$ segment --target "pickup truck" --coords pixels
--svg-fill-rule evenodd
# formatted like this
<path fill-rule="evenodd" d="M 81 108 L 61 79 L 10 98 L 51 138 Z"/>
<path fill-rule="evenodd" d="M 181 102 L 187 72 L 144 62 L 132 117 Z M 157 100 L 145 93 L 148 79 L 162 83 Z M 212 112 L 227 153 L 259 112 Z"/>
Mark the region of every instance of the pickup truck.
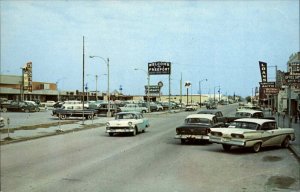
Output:
<path fill-rule="evenodd" d="M 92 109 L 85 109 L 79 108 L 77 109 L 71 106 L 67 106 L 66 108 L 61 108 L 53 109 L 52 112 L 52 116 L 57 116 L 58 118 L 63 120 L 71 117 L 75 117 L 79 118 L 84 116 L 86 120 L 87 119 L 92 119 L 96 116 L 97 112 L 96 110 Z"/>
<path fill-rule="evenodd" d="M 187 116 L 184 121 L 184 124 L 176 128 L 176 132 L 175 139 L 180 139 L 182 144 L 183 144 L 188 141 L 196 140 L 205 141 L 207 142 L 209 140 L 209 136 L 208 135 L 210 131 L 210 128 L 224 127 L 225 129 L 226 125 L 224 122 L 219 122 L 216 116 L 211 114 L 194 114 Z"/>

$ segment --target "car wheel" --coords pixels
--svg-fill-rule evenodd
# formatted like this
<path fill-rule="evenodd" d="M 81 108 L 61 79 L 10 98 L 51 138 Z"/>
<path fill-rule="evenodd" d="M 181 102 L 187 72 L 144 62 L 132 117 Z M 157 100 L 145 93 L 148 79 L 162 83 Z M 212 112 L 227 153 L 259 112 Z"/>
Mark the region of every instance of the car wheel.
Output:
<path fill-rule="evenodd" d="M 231 149 L 231 145 L 223 144 L 222 145 L 222 146 L 225 151 L 229 151 Z"/>
<path fill-rule="evenodd" d="M 287 136 L 283 141 L 281 145 L 283 148 L 288 148 L 290 143 L 290 138 Z"/>
<path fill-rule="evenodd" d="M 142 110 L 142 113 L 146 113 L 146 111 L 144 110 Z"/>
<path fill-rule="evenodd" d="M 66 118 L 66 115 L 60 115 L 60 119 L 63 120 L 67 119 Z"/>
<path fill-rule="evenodd" d="M 181 144 L 185 144 L 186 142 L 186 140 L 185 139 L 181 139 Z"/>
<path fill-rule="evenodd" d="M 113 136 L 115 134 L 113 133 L 109 133 L 109 136 Z"/>
<path fill-rule="evenodd" d="M 138 132 L 137 127 L 135 127 L 133 132 L 132 135 L 132 136 L 136 136 Z"/>
<path fill-rule="evenodd" d="M 87 118 L 91 120 L 92 118 L 93 120 L 93 115 L 88 115 Z"/>
<path fill-rule="evenodd" d="M 7 112 L 7 108 L 2 108 L 2 112 Z"/>
<path fill-rule="evenodd" d="M 252 149 L 254 150 L 252 151 L 256 153 L 259 152 L 261 147 L 261 143 L 257 143 L 255 144 L 254 144 Z"/>

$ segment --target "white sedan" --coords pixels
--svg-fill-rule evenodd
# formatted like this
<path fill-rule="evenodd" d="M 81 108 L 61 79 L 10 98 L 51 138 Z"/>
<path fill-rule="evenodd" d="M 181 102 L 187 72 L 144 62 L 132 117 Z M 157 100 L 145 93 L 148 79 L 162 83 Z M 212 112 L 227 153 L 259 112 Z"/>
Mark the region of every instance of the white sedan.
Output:
<path fill-rule="evenodd" d="M 142 113 L 136 112 L 121 112 L 116 114 L 115 119 L 107 122 L 106 125 L 106 133 L 109 133 L 110 136 L 112 136 L 116 133 L 131 133 L 134 137 L 137 133 L 141 132 L 145 132 L 146 128 L 150 127 L 148 119 L 144 118 Z"/>
<path fill-rule="evenodd" d="M 248 147 L 252 148 L 254 152 L 260 152 L 261 147 L 274 146 L 281 146 L 286 148 L 290 145 L 290 140 L 295 140 L 295 136 L 294 129 L 290 128 L 278 128 L 275 120 L 262 119 L 246 118 L 243 119 L 238 119 L 233 122 L 228 128 L 212 128 L 209 137 L 209 142 L 215 143 L 222 144 L 224 150 L 229 151 L 232 146 L 244 147 Z"/>

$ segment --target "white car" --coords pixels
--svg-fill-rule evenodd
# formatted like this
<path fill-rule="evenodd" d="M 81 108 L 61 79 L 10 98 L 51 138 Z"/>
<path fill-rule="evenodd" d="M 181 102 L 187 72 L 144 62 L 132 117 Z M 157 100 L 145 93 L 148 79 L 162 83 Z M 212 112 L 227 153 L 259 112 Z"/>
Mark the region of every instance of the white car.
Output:
<path fill-rule="evenodd" d="M 211 128 L 211 131 L 209 135 L 209 142 L 215 143 L 222 144 L 224 150 L 229 151 L 232 146 L 244 147 L 244 148 L 248 147 L 253 149 L 254 152 L 260 152 L 261 147 L 274 146 L 281 146 L 286 148 L 290 145 L 290 140 L 295 140 L 295 136 L 294 129 L 290 128 L 278 128 L 275 120 L 264 119 L 248 118 L 244 118 L 242 119 L 238 119 L 231 123 L 231 124 L 227 129 L 221 128 Z"/>
<path fill-rule="evenodd" d="M 134 137 L 137 133 L 141 132 L 145 132 L 146 128 L 150 127 L 148 119 L 144 118 L 142 113 L 134 112 L 121 112 L 116 114 L 115 119 L 107 122 L 106 125 L 106 133 L 109 133 L 109 136 L 113 136 L 116 133 L 131 133 Z"/>

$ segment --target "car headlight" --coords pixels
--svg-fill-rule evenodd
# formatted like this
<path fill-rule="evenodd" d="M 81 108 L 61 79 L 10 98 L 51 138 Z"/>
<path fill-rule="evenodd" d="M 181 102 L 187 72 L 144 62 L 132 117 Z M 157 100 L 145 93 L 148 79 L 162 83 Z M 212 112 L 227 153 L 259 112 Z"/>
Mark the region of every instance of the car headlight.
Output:
<path fill-rule="evenodd" d="M 110 125 L 109 121 L 108 123 L 107 121 L 106 126 L 109 127 Z"/>
<path fill-rule="evenodd" d="M 222 133 L 220 132 L 215 132 L 213 131 L 212 130 L 211 135 L 221 137 L 222 135 Z"/>
<path fill-rule="evenodd" d="M 132 125 L 132 122 L 128 122 L 128 124 L 131 128 Z"/>

